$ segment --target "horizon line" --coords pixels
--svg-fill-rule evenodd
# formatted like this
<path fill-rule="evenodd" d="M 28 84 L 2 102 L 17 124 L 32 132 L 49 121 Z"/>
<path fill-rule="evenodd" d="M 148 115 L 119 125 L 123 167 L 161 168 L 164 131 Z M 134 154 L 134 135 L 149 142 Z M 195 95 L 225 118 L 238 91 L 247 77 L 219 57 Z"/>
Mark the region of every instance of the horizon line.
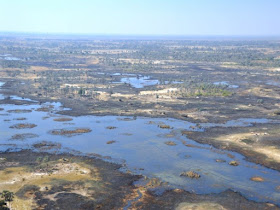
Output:
<path fill-rule="evenodd" d="M 78 33 L 58 32 L 40 32 L 20 31 L 1 31 L 0 29 L 0 36 L 4 34 L 15 35 L 37 35 L 58 36 L 88 36 L 93 36 L 114 37 L 120 37 L 124 36 L 129 37 L 163 37 L 161 38 L 168 37 L 189 38 L 196 38 L 194 37 L 201 38 L 252 38 L 279 38 L 280 40 L 280 34 L 278 35 L 267 35 L 263 34 L 263 35 L 259 34 L 253 35 L 223 35 L 215 34 L 217 35 L 211 34 L 181 34 L 135 34 L 107 33 Z"/>

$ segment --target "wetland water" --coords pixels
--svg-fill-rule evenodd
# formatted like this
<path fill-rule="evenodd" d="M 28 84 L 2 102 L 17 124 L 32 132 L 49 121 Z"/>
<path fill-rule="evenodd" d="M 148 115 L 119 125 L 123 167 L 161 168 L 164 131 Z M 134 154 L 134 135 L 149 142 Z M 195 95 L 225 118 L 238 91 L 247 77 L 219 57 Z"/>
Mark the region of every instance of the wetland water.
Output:
<path fill-rule="evenodd" d="M 117 83 L 130 84 L 132 87 L 137 88 L 143 88 L 147 86 L 152 86 L 157 85 L 161 83 L 160 81 L 156 79 L 152 79 L 151 76 L 145 76 L 133 74 L 121 73 L 114 73 L 110 75 L 113 76 L 121 76 L 120 81 L 118 82 L 114 82 L 112 83 L 119 84 Z M 166 84 L 170 84 L 168 83 L 175 84 L 179 84 L 184 83 L 181 81 L 165 81 L 162 83 Z M 124 76 L 126 77 L 121 77 Z"/>
<path fill-rule="evenodd" d="M 170 187 L 182 188 L 188 191 L 200 194 L 217 193 L 230 189 L 239 192 L 247 198 L 258 201 L 266 201 L 280 205 L 280 191 L 277 191 L 277 186 L 280 186 L 280 172 L 246 161 L 243 156 L 237 153 L 214 149 L 210 146 L 199 144 L 181 135 L 181 130 L 197 130 L 203 132 L 203 127 L 224 126 L 251 126 L 251 123 L 266 123 L 271 121 L 267 119 L 241 119 L 222 124 L 201 124 L 201 128 L 190 122 L 172 119 L 159 118 L 102 116 L 89 116 L 71 117 L 58 115 L 54 113 L 63 109 L 60 103 L 46 103 L 41 105 L 37 104 L 29 105 L 14 105 L 8 104 L 0 105 L 0 151 L 15 151 L 24 148 L 33 148 L 32 145 L 43 141 L 60 143 L 62 148 L 50 149 L 50 152 L 69 152 L 73 150 L 89 155 L 93 153 L 111 157 L 112 161 L 124 164 L 123 170 L 128 169 L 135 173 L 158 178 L 164 182 L 168 182 Z M 198 180 L 180 176 L 182 172 L 191 170 L 202 175 Z M 65 134 L 61 131 L 80 129 L 91 129 L 91 132 L 75 134 L 70 132 L 70 135 L 53 135 L 57 134 Z M 264 182 L 254 182 L 249 179 L 256 176 L 264 177 Z M 228 165 L 231 160 L 239 161 L 239 166 Z M 54 121 L 63 117 L 72 121 Z M 169 125 L 171 129 L 163 129 L 159 125 Z M 172 146 L 164 144 L 169 140 L 176 144 Z M 25 127 L 21 124 L 35 125 Z M 216 162 L 216 159 L 221 159 L 221 162 Z"/>
<path fill-rule="evenodd" d="M 223 81 L 219 82 L 215 82 L 212 84 L 216 85 L 220 85 L 227 86 L 229 88 L 237 88 L 240 86 L 236 85 L 229 84 L 229 82 L 227 81 Z"/>
<path fill-rule="evenodd" d="M 138 88 L 142 88 L 146 86 L 150 86 L 159 84 L 159 81 L 157 80 L 153 80 L 149 78 L 151 77 L 147 76 L 142 76 L 138 77 L 129 77 L 121 78 L 121 83 L 126 83 L 130 84 L 133 87 Z"/>

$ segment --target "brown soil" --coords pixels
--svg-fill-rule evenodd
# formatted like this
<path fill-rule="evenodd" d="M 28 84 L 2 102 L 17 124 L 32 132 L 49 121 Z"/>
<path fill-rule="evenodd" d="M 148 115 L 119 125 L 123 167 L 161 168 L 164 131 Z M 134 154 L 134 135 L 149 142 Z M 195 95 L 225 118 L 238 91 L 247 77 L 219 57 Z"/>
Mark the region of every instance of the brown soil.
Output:
<path fill-rule="evenodd" d="M 17 109 L 13 110 L 9 110 L 6 112 L 13 113 L 28 113 L 32 112 L 32 110 L 20 109 Z"/>
<path fill-rule="evenodd" d="M 11 140 L 22 140 L 30 138 L 35 138 L 39 136 L 36 134 L 28 133 L 24 133 L 22 134 L 16 134 L 11 137 Z"/>
<path fill-rule="evenodd" d="M 37 107 L 36 111 L 43 112 L 48 112 L 52 109 L 55 108 L 51 105 L 49 106 L 38 108 Z"/>
<path fill-rule="evenodd" d="M 171 141 L 167 141 L 163 143 L 167 144 L 165 145 L 173 146 L 177 145 L 175 142 Z"/>
<path fill-rule="evenodd" d="M 232 161 L 228 163 L 230 164 L 228 165 L 237 166 L 240 164 L 236 161 Z"/>
<path fill-rule="evenodd" d="M 251 177 L 250 180 L 253 181 L 257 182 L 261 182 L 265 181 L 264 178 L 257 176 L 253 177 Z"/>
<path fill-rule="evenodd" d="M 21 123 L 11 126 L 10 127 L 10 128 L 21 129 L 30 129 L 35 127 L 38 125 L 28 123 L 24 124 L 25 123 Z"/>
<path fill-rule="evenodd" d="M 56 135 L 71 136 L 77 134 L 79 134 L 88 133 L 92 131 L 91 129 L 83 128 L 78 128 L 74 129 L 59 129 L 50 131 L 51 134 Z"/>
<path fill-rule="evenodd" d="M 160 128 L 165 129 L 172 129 L 172 127 L 168 125 L 159 125 Z"/>
<path fill-rule="evenodd" d="M 61 148 L 61 144 L 53 142 L 43 141 L 42 142 L 36 143 L 32 145 L 34 148 L 42 150 L 56 149 L 60 149 Z"/>
<path fill-rule="evenodd" d="M 112 144 L 117 142 L 115 140 L 111 140 L 111 141 L 106 142 L 106 144 Z"/>
<path fill-rule="evenodd" d="M 63 122 L 67 121 L 71 121 L 74 119 L 72 118 L 68 118 L 65 117 L 61 118 L 57 118 L 53 119 L 54 121 Z"/>
<path fill-rule="evenodd" d="M 189 172 L 184 172 L 179 175 L 181 176 L 185 176 L 193 179 L 194 178 L 196 179 L 200 178 L 200 174 L 197 173 L 193 171 L 187 171 Z"/>

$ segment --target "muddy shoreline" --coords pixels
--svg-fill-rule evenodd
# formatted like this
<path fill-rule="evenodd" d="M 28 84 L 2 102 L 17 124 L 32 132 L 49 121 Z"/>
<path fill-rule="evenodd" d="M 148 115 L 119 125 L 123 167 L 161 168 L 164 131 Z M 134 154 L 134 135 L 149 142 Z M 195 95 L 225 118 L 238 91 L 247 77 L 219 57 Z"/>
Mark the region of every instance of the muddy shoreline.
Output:
<path fill-rule="evenodd" d="M 229 145 L 231 146 L 218 142 L 216 142 L 212 140 L 206 140 L 204 137 L 202 140 L 202 135 L 193 134 L 192 136 L 191 134 L 186 136 L 189 136 L 187 137 L 197 142 L 202 144 L 206 144 L 211 145 L 216 148 L 219 149 L 235 152 L 241 154 L 246 158 L 244 159 L 266 167 L 272 169 L 279 171 L 280 171 L 280 167 L 278 162 L 270 161 L 266 159 L 268 158 L 264 155 L 257 153 L 258 152 L 249 151 L 246 149 L 241 148 L 240 146 L 234 145 Z"/>
<path fill-rule="evenodd" d="M 51 209 L 55 208 L 66 209 L 79 208 L 86 209 L 98 208 L 105 209 L 120 208 L 126 203 L 124 201 L 126 194 L 132 193 L 133 189 L 132 183 L 142 177 L 119 172 L 120 165 L 103 161 L 99 159 L 67 154 L 54 154 L 42 152 L 34 152 L 30 150 L 24 150 L 17 152 L 1 152 L 0 157 L 6 159 L 0 163 L 0 170 L 12 170 L 12 168 L 27 168 L 27 172 L 31 173 L 30 177 L 24 173 L 24 169 L 21 170 L 25 181 L 16 181 L 12 189 L 20 189 L 16 193 L 17 197 L 24 200 L 31 200 L 32 204 L 38 208 Z M 79 164 L 83 167 L 83 172 L 80 176 L 75 170 L 72 174 L 71 167 L 77 168 Z M 46 180 L 45 176 L 49 177 L 48 181 L 38 182 L 41 180 Z M 97 186 L 94 182 L 95 178 L 99 183 Z M 83 175 L 89 179 L 89 181 L 83 179 Z M 37 178 L 35 175 L 39 173 L 41 175 Z M 13 205 L 20 205 L 20 201 Z M 29 187 L 29 189 L 25 186 L 34 186 L 33 188 Z M 50 199 L 52 194 L 55 199 Z M 74 179 L 76 173 L 77 180 Z M 9 189 L 9 184 L 5 187 Z M 91 196 L 95 197 L 94 201 Z M 73 201 L 69 200 L 70 196 Z M 70 176 L 68 179 L 68 173 Z"/>
<path fill-rule="evenodd" d="M 280 171 L 280 166 L 279 161 L 274 160 L 270 157 L 265 154 L 262 154 L 258 152 L 253 150 L 252 147 L 264 147 L 268 144 L 272 149 L 277 148 L 279 144 L 277 134 L 269 139 L 270 136 L 265 136 L 260 140 L 258 139 L 253 141 L 252 139 L 260 138 L 258 135 L 261 131 L 263 127 L 279 128 L 277 125 L 269 124 L 264 125 L 259 125 L 251 127 L 245 128 L 225 128 L 215 127 L 206 129 L 204 132 L 182 132 L 186 137 L 195 141 L 202 144 L 207 144 L 219 149 L 231 151 L 236 152 L 243 155 L 248 161 L 253 162 L 272 169 Z M 249 139 L 250 143 L 242 143 L 242 144 L 234 142 L 219 140 L 222 138 L 219 136 L 224 136 L 225 139 L 232 134 L 230 133 L 241 133 L 243 132 L 250 133 L 252 137 L 247 139 L 245 135 L 238 140 L 244 141 Z M 228 136 L 225 134 L 229 134 Z M 268 142 L 271 141 L 271 143 Z"/>
<path fill-rule="evenodd" d="M 171 209 L 187 207 L 191 205 L 204 207 L 204 205 L 216 207 L 215 209 L 279 209 L 275 205 L 267 203 L 260 203 L 247 200 L 241 195 L 230 190 L 218 194 L 200 195 L 177 189 L 171 189 L 159 194 L 161 188 L 165 189 L 165 184 L 155 179 L 149 179 L 145 178 L 145 184 L 132 184 L 144 178 L 141 176 L 118 171 L 121 165 L 113 163 L 106 162 L 102 160 L 90 157 L 67 154 L 53 154 L 42 152 L 34 152 L 30 150 L 25 150 L 17 152 L 0 152 L 1 161 L 0 164 L 0 171 L 11 171 L 8 173 L 12 176 L 17 167 L 20 169 L 23 177 L 25 185 L 19 183 L 23 181 L 16 181 L 13 185 L 14 187 L 19 185 L 19 189 L 16 193 L 17 199 L 13 201 L 12 206 L 20 206 L 24 204 L 32 204 L 32 208 L 38 208 L 51 209 L 56 208 L 65 209 L 74 208 L 90 209 L 94 208 L 103 209 L 129 209 L 133 208 L 142 209 Z M 77 167 L 82 166 L 84 171 L 90 170 L 90 172 L 83 172 L 85 176 L 89 173 L 90 179 L 98 177 L 98 185 L 83 180 L 77 181 L 67 178 L 67 173 L 71 173 L 71 169 L 67 166 L 73 164 Z M 34 185 L 32 180 L 28 179 L 28 175 L 22 168 L 27 167 L 27 171 L 32 174 L 40 172 L 41 179 L 44 179 L 44 173 L 51 178 L 49 182 L 44 182 L 38 186 Z M 65 178 L 56 179 L 60 172 Z M 37 181 L 36 183 L 42 183 Z"/>

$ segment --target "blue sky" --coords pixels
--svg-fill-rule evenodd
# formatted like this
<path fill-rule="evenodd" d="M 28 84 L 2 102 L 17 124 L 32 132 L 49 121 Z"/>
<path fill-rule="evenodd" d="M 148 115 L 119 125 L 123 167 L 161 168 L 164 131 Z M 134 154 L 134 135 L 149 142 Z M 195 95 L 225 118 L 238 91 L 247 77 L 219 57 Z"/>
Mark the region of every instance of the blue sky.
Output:
<path fill-rule="evenodd" d="M 280 0 L 0 0 L 0 31 L 27 32 L 60 33 L 101 34 L 165 35 L 254 35 L 256 36 L 263 35 L 267 36 L 280 35 Z"/>

